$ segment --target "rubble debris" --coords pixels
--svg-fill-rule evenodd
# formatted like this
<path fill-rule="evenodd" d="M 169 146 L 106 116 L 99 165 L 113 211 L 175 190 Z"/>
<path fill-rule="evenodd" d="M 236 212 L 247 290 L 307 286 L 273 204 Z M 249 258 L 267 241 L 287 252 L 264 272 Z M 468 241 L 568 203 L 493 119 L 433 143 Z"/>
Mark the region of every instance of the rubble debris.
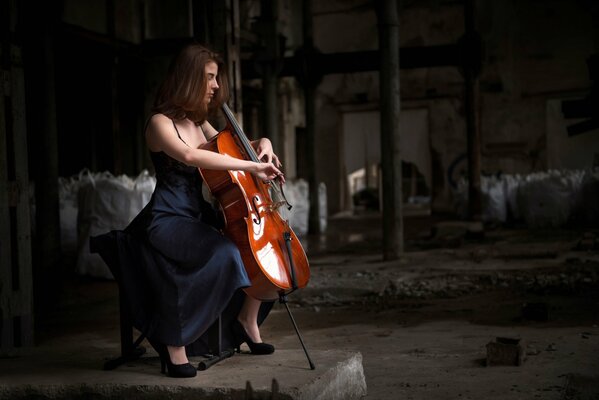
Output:
<path fill-rule="evenodd" d="M 540 269 L 524 271 L 487 271 L 474 274 L 466 272 L 455 272 L 431 274 L 427 276 L 421 276 L 416 279 L 408 279 L 404 277 L 393 279 L 389 279 L 382 289 L 375 295 L 381 298 L 391 298 L 400 299 L 417 298 L 421 299 L 434 298 L 454 298 L 464 295 L 473 294 L 495 289 L 506 288 L 539 294 L 558 293 L 572 293 L 595 288 L 599 285 L 599 265 L 595 261 L 583 264 L 566 264 L 564 268 Z M 549 317 L 547 307 L 539 304 L 529 304 L 522 307 L 522 317 L 529 320 L 546 321 Z"/>
<path fill-rule="evenodd" d="M 527 346 L 526 355 L 528 356 L 532 356 L 540 354 L 541 350 L 530 344 L 528 345 Z"/>
<path fill-rule="evenodd" d="M 525 357 L 525 353 L 521 339 L 504 337 L 497 337 L 495 342 L 490 342 L 486 345 L 487 353 L 486 366 L 497 366 L 501 365 L 506 366 L 519 366 L 523 364 Z"/>
<path fill-rule="evenodd" d="M 545 350 L 548 351 L 556 351 L 557 349 L 556 345 L 554 344 L 556 343 L 550 343 L 546 348 Z"/>
<path fill-rule="evenodd" d="M 512 269 L 502 265 L 500 269 L 473 269 L 471 265 L 456 256 L 455 269 L 451 269 L 446 266 L 423 268 L 417 265 L 404 268 L 391 267 L 387 264 L 377 266 L 377 269 L 335 269 L 319 271 L 319 279 L 314 280 L 310 288 L 296 295 L 295 302 L 310 308 L 326 306 L 330 307 L 360 304 L 365 306 L 372 305 L 386 309 L 397 307 L 399 301 L 404 307 L 404 300 L 453 299 L 487 292 L 508 290 L 524 294 L 545 295 L 556 294 L 562 295 L 588 293 L 595 293 L 599 287 L 599 261 L 591 257 L 582 258 L 576 257 L 566 258 L 549 267 L 536 267 L 536 263 L 529 268 L 521 270 L 519 264 Z M 520 303 L 515 305 L 515 317 L 522 321 L 547 321 L 552 317 L 549 313 L 549 305 Z M 486 252 L 482 250 L 475 254 L 462 252 L 461 256 L 477 256 L 481 259 L 487 258 L 495 258 L 495 252 Z M 331 280 L 343 283 L 343 288 L 331 287 Z M 523 301 L 544 301 L 531 298 Z"/>

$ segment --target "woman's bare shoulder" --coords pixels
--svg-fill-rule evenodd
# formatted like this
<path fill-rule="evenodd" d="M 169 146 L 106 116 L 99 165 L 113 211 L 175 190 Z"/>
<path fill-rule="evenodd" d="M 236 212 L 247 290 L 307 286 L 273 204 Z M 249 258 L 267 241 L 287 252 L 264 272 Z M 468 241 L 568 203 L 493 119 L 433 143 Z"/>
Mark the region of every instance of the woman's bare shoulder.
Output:
<path fill-rule="evenodd" d="M 162 150 L 162 141 L 161 137 L 165 137 L 170 136 L 170 131 L 172 128 L 172 120 L 163 114 L 158 113 L 151 116 L 148 122 L 145 134 L 148 147 L 153 151 L 158 151 Z"/>
<path fill-rule="evenodd" d="M 168 125 L 172 125 L 172 120 L 165 115 L 160 113 L 158 113 L 151 116 L 148 122 L 148 127 L 152 127 L 155 128 L 164 126 L 168 124 Z"/>

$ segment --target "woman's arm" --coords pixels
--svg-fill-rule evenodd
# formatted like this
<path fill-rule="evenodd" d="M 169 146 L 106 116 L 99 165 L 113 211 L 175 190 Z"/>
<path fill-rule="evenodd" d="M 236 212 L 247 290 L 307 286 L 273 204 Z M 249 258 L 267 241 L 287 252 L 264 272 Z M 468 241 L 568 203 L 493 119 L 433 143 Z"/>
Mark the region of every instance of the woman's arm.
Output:
<path fill-rule="evenodd" d="M 218 134 L 219 133 L 206 119 L 200 126 L 205 137 L 207 141 Z"/>
<path fill-rule="evenodd" d="M 177 135 L 171 120 L 162 114 L 156 114 L 151 119 L 146 132 L 146 140 L 151 151 L 162 151 L 171 157 L 187 165 L 208 169 L 219 170 L 240 170 L 249 172 L 264 180 L 271 180 L 282 173 L 271 163 L 256 163 L 251 161 L 239 159 L 207 150 L 191 148 L 179 139 Z"/>

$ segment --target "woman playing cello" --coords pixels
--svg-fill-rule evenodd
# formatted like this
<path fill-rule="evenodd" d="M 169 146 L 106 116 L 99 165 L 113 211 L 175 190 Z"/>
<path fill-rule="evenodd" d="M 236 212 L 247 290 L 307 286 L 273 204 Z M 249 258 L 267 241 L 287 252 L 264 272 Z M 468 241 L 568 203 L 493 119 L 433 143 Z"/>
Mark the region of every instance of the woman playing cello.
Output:
<path fill-rule="evenodd" d="M 218 316 L 222 316 L 223 344 L 234 347 L 245 341 L 253 354 L 271 354 L 274 346 L 262 342 L 259 326 L 272 305 L 247 296 L 242 289 L 251 285 L 236 246 L 218 231 L 219 221 L 213 207 L 202 198 L 202 179 L 197 168 L 216 170 L 239 170 L 248 172 L 262 180 L 281 178 L 280 163 L 267 138 L 251 142 L 261 162 L 255 162 L 222 155 L 199 147 L 218 133 L 207 120 L 210 112 L 219 109 L 228 96 L 227 80 L 221 59 L 208 49 L 196 43 L 185 47 L 174 59 L 156 98 L 153 110 L 145 129 L 145 138 L 155 170 L 157 183 L 149 203 L 124 231 L 114 231 L 92 238 L 98 251 L 115 273 L 125 300 L 130 308 L 134 326 L 146 335 L 172 377 L 191 377 L 196 375 L 196 368 L 189 363 L 187 356 L 206 353 L 205 332 Z"/>

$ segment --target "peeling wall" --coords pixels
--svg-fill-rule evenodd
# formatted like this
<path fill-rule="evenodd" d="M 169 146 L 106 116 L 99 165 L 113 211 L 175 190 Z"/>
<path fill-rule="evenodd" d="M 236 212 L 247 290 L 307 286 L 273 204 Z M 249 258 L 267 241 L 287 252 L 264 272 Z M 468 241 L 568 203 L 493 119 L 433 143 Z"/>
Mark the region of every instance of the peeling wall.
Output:
<path fill-rule="evenodd" d="M 563 121 L 559 128 L 550 125 L 555 119 L 547 118 L 548 101 L 568 97 L 583 98 L 591 87 L 585 60 L 594 52 L 592 16 L 578 1 L 554 0 L 539 2 L 506 1 L 501 3 L 487 0 L 478 2 L 477 22 L 485 45 L 484 64 L 480 80 L 480 93 L 482 172 L 487 174 L 506 173 L 525 173 L 548 168 L 547 141 L 548 130 L 563 129 Z M 428 108 L 430 144 L 433 169 L 433 211 L 452 211 L 452 182 L 466 171 L 466 134 L 462 99 L 464 89 L 462 76 L 456 66 L 401 70 L 402 109 Z M 326 76 L 318 88 L 317 127 L 318 144 L 317 165 L 319 177 L 328 187 L 330 214 L 342 210 L 344 195 L 336 192 L 346 188 L 338 182 L 342 154 L 333 150 L 338 141 L 332 134 L 338 125 L 340 110 L 352 105 L 378 108 L 379 92 L 378 72 Z M 377 49 L 377 20 L 371 2 L 354 0 L 319 3 L 314 8 L 315 45 L 324 53 L 370 50 Z M 400 41 L 402 46 L 426 46 L 456 43 L 463 33 L 464 25 L 462 3 L 431 1 L 404 2 L 400 14 Z M 595 146 L 599 146 L 598 134 L 591 132 L 598 140 L 588 140 Z M 562 130 L 562 141 L 568 134 Z M 599 148 L 589 151 L 599 153 Z"/>

